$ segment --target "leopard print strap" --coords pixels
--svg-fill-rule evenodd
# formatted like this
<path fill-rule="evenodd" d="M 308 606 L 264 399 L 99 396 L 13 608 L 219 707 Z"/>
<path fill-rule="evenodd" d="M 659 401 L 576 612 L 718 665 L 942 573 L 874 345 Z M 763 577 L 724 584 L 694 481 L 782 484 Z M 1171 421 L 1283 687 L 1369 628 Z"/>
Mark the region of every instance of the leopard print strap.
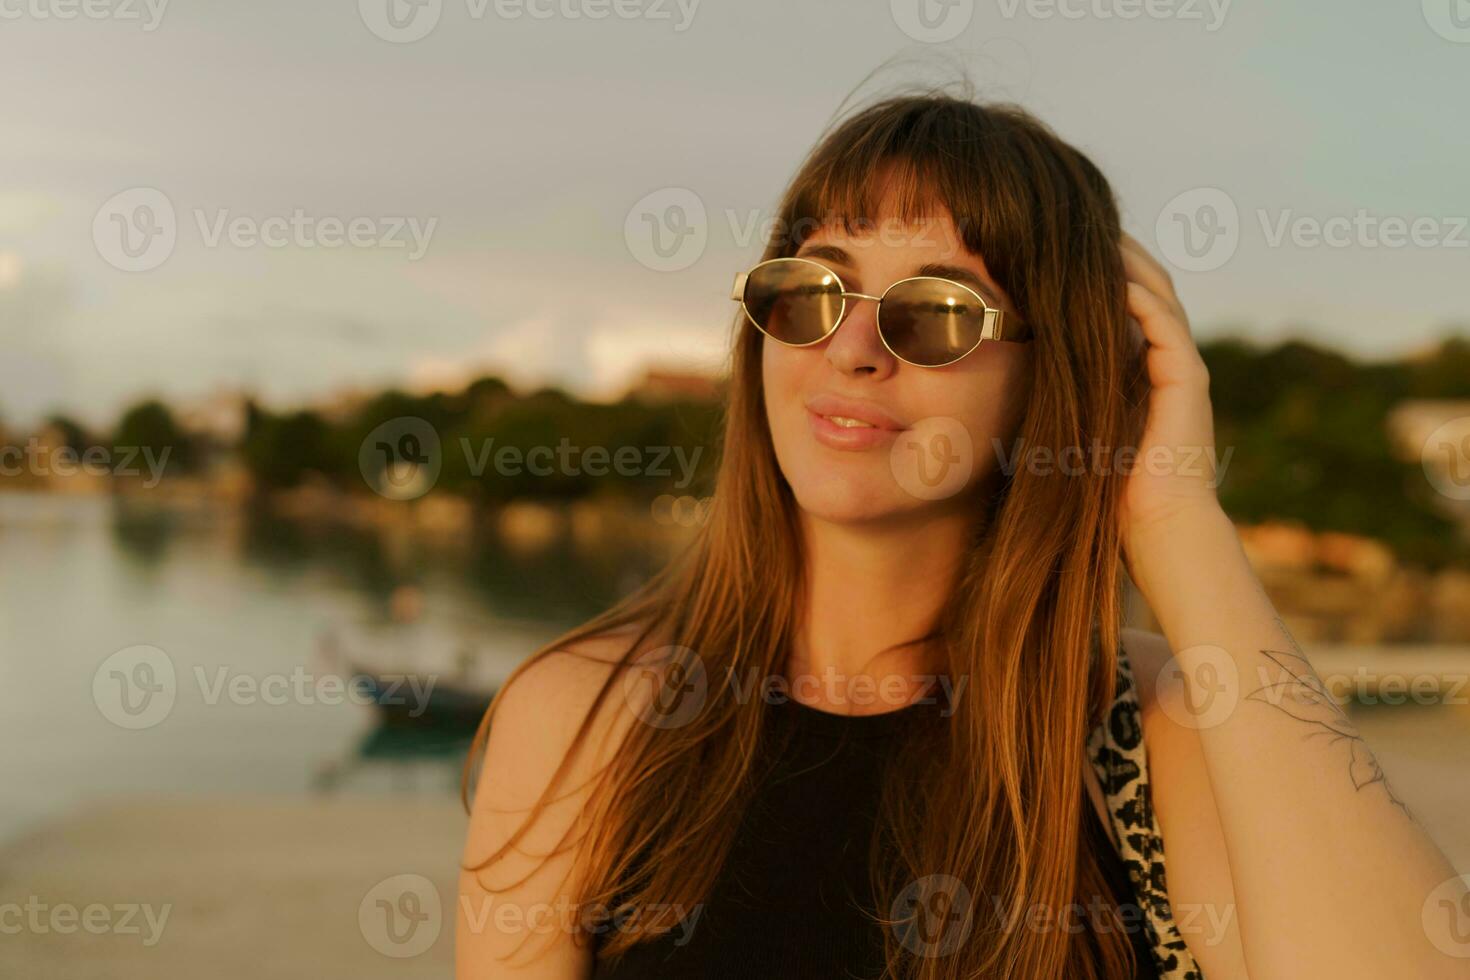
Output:
<path fill-rule="evenodd" d="M 1167 894 L 1163 842 L 1152 804 L 1139 703 L 1130 668 L 1121 648 L 1117 654 L 1116 691 L 1105 720 L 1092 731 L 1086 748 L 1099 779 L 1122 861 L 1128 872 L 1137 900 L 1144 910 L 1147 933 L 1160 980 L 1203 980 L 1203 975 L 1176 926 Z"/>

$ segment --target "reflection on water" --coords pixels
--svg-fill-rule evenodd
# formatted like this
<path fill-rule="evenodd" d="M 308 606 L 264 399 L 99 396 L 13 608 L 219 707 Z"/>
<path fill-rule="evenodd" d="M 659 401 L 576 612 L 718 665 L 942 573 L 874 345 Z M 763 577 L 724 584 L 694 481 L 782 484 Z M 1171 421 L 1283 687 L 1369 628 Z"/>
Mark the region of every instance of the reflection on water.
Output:
<path fill-rule="evenodd" d="M 185 792 L 300 793 L 327 786 L 345 793 L 418 786 L 440 792 L 457 781 L 464 740 L 397 731 L 375 734 L 376 711 L 369 703 L 331 696 L 318 647 L 335 630 L 378 638 L 377 667 L 416 670 L 437 635 L 473 636 L 481 673 L 502 678 L 536 646 L 604 608 L 647 576 L 664 558 L 654 545 L 639 549 L 635 532 L 609 546 L 557 532 L 529 547 L 489 521 L 452 534 L 422 534 L 412 528 L 368 529 L 284 519 L 263 511 L 202 504 L 160 506 L 152 501 L 2 493 L 0 508 L 0 738 L 11 750 L 0 754 L 0 836 L 98 796 Z M 166 718 L 132 731 L 109 721 L 94 696 L 93 679 L 108 656 L 141 644 L 164 651 L 178 687 Z M 419 599 L 421 621 L 407 626 L 394 620 L 393 598 L 407 585 Z"/>
<path fill-rule="evenodd" d="M 114 537 L 121 553 L 133 561 L 140 572 L 145 573 L 164 559 L 168 544 L 172 536 L 178 533 L 178 514 L 168 510 L 157 508 L 141 509 L 135 508 L 130 512 L 122 513 L 113 524 Z"/>
<path fill-rule="evenodd" d="M 120 498 L 112 506 L 111 528 L 118 551 L 133 560 L 140 574 L 167 560 L 174 542 L 227 527 L 238 561 L 283 577 L 318 571 L 367 596 L 385 602 L 398 586 L 437 579 L 480 601 L 487 612 L 519 620 L 575 625 L 610 605 L 657 569 L 666 552 L 634 535 L 619 540 L 618 547 L 594 547 L 564 532 L 530 550 L 513 545 L 491 521 L 478 521 L 450 543 L 404 530 L 367 529 L 342 525 L 317 525 L 276 515 L 263 506 L 240 510 L 188 511 Z M 77 508 L 99 505 L 99 500 L 64 501 Z"/>

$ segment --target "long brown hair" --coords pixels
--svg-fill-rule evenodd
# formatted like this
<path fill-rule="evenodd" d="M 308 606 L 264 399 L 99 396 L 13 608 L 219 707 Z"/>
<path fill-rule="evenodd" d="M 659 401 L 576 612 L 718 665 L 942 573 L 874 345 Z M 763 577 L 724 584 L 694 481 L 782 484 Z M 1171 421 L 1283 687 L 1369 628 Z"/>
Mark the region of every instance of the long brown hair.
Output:
<path fill-rule="evenodd" d="M 968 677 L 971 696 L 958 699 L 937 745 L 905 762 L 903 790 L 884 791 L 880 826 L 894 869 L 875 876 L 880 912 L 928 909 L 934 880 L 958 881 L 970 894 L 937 928 L 960 930 L 963 942 L 939 941 L 943 955 L 918 955 L 905 940 L 903 914 L 884 933 L 890 974 L 932 979 L 980 976 L 1093 977 L 1129 974 L 1132 954 L 1120 930 L 1028 929 L 1028 910 L 1091 909 L 1108 892 L 1095 857 L 1081 842 L 1086 737 L 1111 699 L 1122 608 L 1116 511 L 1123 478 L 1111 465 L 1085 474 L 1018 465 L 982 505 L 986 512 L 941 617 L 938 635 L 951 677 Z M 803 559 L 796 504 L 777 464 L 763 406 L 761 335 L 741 317 L 735 326 L 721 458 L 708 516 L 685 551 L 635 594 L 533 654 L 506 683 L 551 651 L 628 627 L 635 634 L 620 667 L 638 671 L 650 645 L 668 652 L 658 683 L 683 686 L 696 668 L 709 683 L 699 712 L 676 726 L 634 725 L 601 775 L 589 802 L 580 842 L 579 899 L 595 907 L 693 909 L 707 894 L 733 839 L 742 804 L 749 798 L 765 700 L 730 696 L 723 677 L 779 677 L 803 608 Z M 928 92 L 887 98 L 833 124 L 810 153 L 782 198 L 763 259 L 793 254 L 806 234 L 835 214 L 852 223 L 874 217 L 880 175 L 898 181 L 900 220 L 949 211 L 967 249 L 977 253 L 1035 331 L 1030 392 L 1018 438 L 1025 447 L 1050 450 L 1137 445 L 1146 383 L 1128 333 L 1117 207 L 1106 179 L 1086 157 L 1017 105 Z M 480 871 L 510 850 L 559 788 L 566 763 L 515 837 L 473 870 Z M 465 767 L 465 802 L 496 710 L 492 704 Z M 615 957 L 649 935 L 611 931 L 600 955 Z M 596 704 L 617 693 L 617 671 L 604 683 Z M 585 743 L 585 722 L 568 756 Z"/>

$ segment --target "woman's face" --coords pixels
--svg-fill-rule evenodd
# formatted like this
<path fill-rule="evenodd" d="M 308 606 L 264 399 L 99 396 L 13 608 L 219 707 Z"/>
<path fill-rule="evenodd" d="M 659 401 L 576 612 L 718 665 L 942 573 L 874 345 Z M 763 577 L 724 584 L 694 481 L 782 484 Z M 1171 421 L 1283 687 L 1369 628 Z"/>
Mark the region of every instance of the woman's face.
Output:
<path fill-rule="evenodd" d="M 848 299 L 847 314 L 836 331 L 817 345 L 795 349 L 762 337 L 765 404 L 778 462 L 800 506 L 812 516 L 838 523 L 883 522 L 974 507 L 974 492 L 1000 469 L 994 439 L 1009 459 L 1030 380 L 1030 344 L 987 341 L 957 362 L 938 368 L 917 367 L 894 358 L 877 334 L 875 301 Z M 993 281 L 981 256 L 967 251 L 948 213 L 905 224 L 887 217 L 887 207 L 871 227 L 848 234 L 839 222 L 822 227 L 805 240 L 796 255 L 821 262 L 837 273 L 848 291 L 880 296 L 894 281 L 918 275 L 937 275 L 966 283 L 1011 315 L 1018 315 L 1011 301 Z M 834 414 L 867 424 L 857 426 L 830 419 Z"/>

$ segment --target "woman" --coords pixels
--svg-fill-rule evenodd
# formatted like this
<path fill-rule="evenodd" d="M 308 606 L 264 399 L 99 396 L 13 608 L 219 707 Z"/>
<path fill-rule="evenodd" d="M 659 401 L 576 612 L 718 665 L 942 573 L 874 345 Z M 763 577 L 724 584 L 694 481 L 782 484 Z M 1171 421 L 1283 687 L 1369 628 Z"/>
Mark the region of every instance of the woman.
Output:
<path fill-rule="evenodd" d="M 686 554 L 631 599 L 533 655 L 506 683 L 481 729 L 466 775 L 478 770 L 460 894 L 458 958 L 461 977 L 1246 977 L 1466 977 L 1470 970 L 1427 938 L 1420 908 L 1454 872 L 1392 792 L 1263 594 L 1216 499 L 1208 378 L 1167 273 L 1121 230 L 1111 189 L 1093 164 L 1020 109 L 928 94 L 886 100 L 837 125 L 813 150 L 785 194 L 762 261 L 742 278 L 722 460 L 707 522 Z M 1120 628 L 1120 560 L 1158 617 L 1163 635 Z"/>

